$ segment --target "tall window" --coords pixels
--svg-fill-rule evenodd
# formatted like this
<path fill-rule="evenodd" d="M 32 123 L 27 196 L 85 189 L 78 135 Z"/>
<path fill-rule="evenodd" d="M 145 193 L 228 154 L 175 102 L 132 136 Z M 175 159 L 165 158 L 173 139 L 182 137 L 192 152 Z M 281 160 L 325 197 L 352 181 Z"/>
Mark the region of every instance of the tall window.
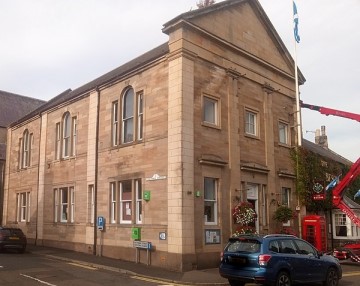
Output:
<path fill-rule="evenodd" d="M 137 96 L 137 113 L 138 117 L 137 122 L 137 126 L 138 138 L 136 139 L 141 140 L 143 137 L 143 93 L 138 93 Z"/>
<path fill-rule="evenodd" d="M 212 98 L 205 96 L 203 98 L 203 120 L 206 124 L 207 123 L 214 125 L 219 125 L 218 112 L 218 106 L 219 104 L 217 99 Z"/>
<path fill-rule="evenodd" d="M 288 188 L 283 187 L 281 193 L 281 204 L 285 206 L 290 207 L 290 198 L 291 190 L 292 189 Z"/>
<path fill-rule="evenodd" d="M 95 194 L 94 185 L 89 185 L 88 188 L 88 213 L 89 217 L 88 221 L 93 224 L 94 223 L 94 219 L 95 203 Z"/>
<path fill-rule="evenodd" d="M 70 113 L 66 112 L 63 117 L 62 121 L 56 124 L 55 135 L 55 159 L 66 158 L 77 155 L 76 154 L 77 128 L 77 117 L 71 117 Z"/>
<path fill-rule="evenodd" d="M 30 166 L 31 156 L 31 151 L 33 135 L 31 132 L 31 135 L 27 129 L 26 129 L 23 134 L 23 136 L 20 140 L 20 168 L 26 168 Z"/>
<path fill-rule="evenodd" d="M 217 224 L 217 196 L 218 180 L 214 178 L 205 177 L 204 180 L 204 214 L 205 224 Z"/>
<path fill-rule="evenodd" d="M 133 180 L 127 180 L 116 182 L 110 182 L 110 192 L 109 196 L 110 202 L 110 223 L 115 224 L 115 223 L 128 224 L 132 223 L 141 224 L 143 220 L 142 191 L 142 186 L 141 179 L 137 179 Z"/>
<path fill-rule="evenodd" d="M 141 224 L 142 222 L 142 189 L 141 180 L 135 180 L 136 201 L 136 222 L 137 224 Z"/>
<path fill-rule="evenodd" d="M 335 216 L 335 224 L 336 236 L 345 237 L 347 237 L 347 230 L 346 215 L 342 213 L 336 213 Z"/>
<path fill-rule="evenodd" d="M 72 223 L 74 222 L 75 214 L 75 196 L 74 187 L 62 187 L 64 188 L 55 189 L 54 192 L 54 221 L 57 222 L 68 223 Z"/>
<path fill-rule="evenodd" d="M 281 204 L 285 206 L 290 207 L 291 189 L 289 188 L 283 187 L 281 191 Z M 290 226 L 290 220 L 282 224 L 285 226 Z"/>
<path fill-rule="evenodd" d="M 134 139 L 134 89 L 130 88 L 124 93 L 122 103 L 122 142 L 124 143 L 128 143 L 133 141 Z"/>
<path fill-rule="evenodd" d="M 17 206 L 17 217 L 16 221 L 19 222 L 29 222 L 30 220 L 30 192 L 22 192 L 16 194 Z"/>
<path fill-rule="evenodd" d="M 110 219 L 111 223 L 116 223 L 117 221 L 117 195 L 116 184 L 117 183 L 113 182 L 111 183 L 110 184 Z"/>
<path fill-rule="evenodd" d="M 124 181 L 120 182 L 120 222 L 123 223 L 131 223 L 132 213 L 132 181 L 130 180 L 126 180 L 128 181 Z"/>
<path fill-rule="evenodd" d="M 117 146 L 118 144 L 118 134 L 119 124 L 118 115 L 118 101 L 116 101 L 112 103 L 112 146 Z"/>
<path fill-rule="evenodd" d="M 55 145 L 56 143 L 55 150 L 55 158 L 56 160 L 60 159 L 61 151 L 61 125 L 60 123 L 56 123 L 56 137 L 55 135 L 56 140 Z"/>
<path fill-rule="evenodd" d="M 64 115 L 63 122 L 63 158 L 68 157 L 70 156 L 71 144 L 71 122 L 70 115 L 71 114 L 67 113 Z"/>
<path fill-rule="evenodd" d="M 256 136 L 258 135 L 257 126 L 257 114 L 253 112 L 246 110 L 245 113 L 245 130 L 246 134 L 248 134 Z"/>
<path fill-rule="evenodd" d="M 279 143 L 285 144 L 289 144 L 288 127 L 289 129 L 288 124 L 281 122 L 279 122 Z"/>

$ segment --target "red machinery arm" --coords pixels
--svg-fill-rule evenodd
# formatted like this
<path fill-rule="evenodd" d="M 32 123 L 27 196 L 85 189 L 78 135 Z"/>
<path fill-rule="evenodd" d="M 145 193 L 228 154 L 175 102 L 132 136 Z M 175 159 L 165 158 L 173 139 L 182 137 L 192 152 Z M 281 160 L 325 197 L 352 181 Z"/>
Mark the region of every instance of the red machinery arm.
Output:
<path fill-rule="evenodd" d="M 320 112 L 320 113 L 328 116 L 329 115 L 330 115 L 347 118 L 348 119 L 356 120 L 356 121 L 360 122 L 360 114 L 357 114 L 343 111 L 329 108 L 320 106 L 312 105 L 301 102 L 301 107 L 306 108 Z"/>
<path fill-rule="evenodd" d="M 360 175 L 360 157 L 351 167 L 349 171 L 337 185 L 333 191 L 333 204 L 337 207 L 343 212 L 360 228 L 360 220 L 357 216 L 352 210 L 346 203 L 343 199 L 343 193 L 346 187 L 354 181 L 356 177 Z M 314 105 L 312 105 L 301 102 L 301 107 L 306 108 L 320 112 L 321 114 L 342 117 L 360 122 L 360 114 L 357 114 L 328 108 Z"/>

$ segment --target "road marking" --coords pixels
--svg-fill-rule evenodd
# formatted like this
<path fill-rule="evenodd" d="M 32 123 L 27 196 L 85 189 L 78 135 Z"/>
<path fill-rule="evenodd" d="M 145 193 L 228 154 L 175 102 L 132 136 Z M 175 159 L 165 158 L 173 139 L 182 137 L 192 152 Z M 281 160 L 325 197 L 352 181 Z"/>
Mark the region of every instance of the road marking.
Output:
<path fill-rule="evenodd" d="M 42 284 L 44 284 L 50 286 L 57 286 L 54 284 L 52 284 L 41 280 L 31 276 L 20 273 L 20 275 L 26 278 L 28 278 L 36 281 Z"/>
<path fill-rule="evenodd" d="M 97 270 L 97 268 L 89 266 L 88 266 L 81 264 L 69 262 L 68 264 L 75 266 L 80 267 L 91 270 Z"/>
<path fill-rule="evenodd" d="M 148 277 L 134 276 L 130 276 L 130 278 L 143 281 L 155 283 L 160 283 L 157 285 L 168 286 L 186 286 L 189 284 L 181 284 L 173 283 L 165 282 L 161 281 L 161 279 L 152 278 Z"/>
<path fill-rule="evenodd" d="M 356 276 L 360 275 L 360 271 L 356 271 L 352 272 L 343 273 L 342 277 L 343 275 L 343 277 Z"/>

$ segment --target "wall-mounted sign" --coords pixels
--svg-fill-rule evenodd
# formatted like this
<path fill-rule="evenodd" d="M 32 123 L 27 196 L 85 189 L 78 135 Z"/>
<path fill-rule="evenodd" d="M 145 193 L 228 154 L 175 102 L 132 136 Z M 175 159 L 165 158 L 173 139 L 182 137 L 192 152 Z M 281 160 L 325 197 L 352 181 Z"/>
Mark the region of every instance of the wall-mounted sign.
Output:
<path fill-rule="evenodd" d="M 146 201 L 150 201 L 151 196 L 151 192 L 147 190 L 145 190 L 143 194 L 143 199 Z"/>
<path fill-rule="evenodd" d="M 209 229 L 205 230 L 205 244 L 220 244 L 220 230 L 218 229 Z"/>
<path fill-rule="evenodd" d="M 325 198 L 324 186 L 323 185 L 321 182 L 315 182 L 312 189 L 313 189 L 313 200 L 324 200 Z"/>
<path fill-rule="evenodd" d="M 166 240 L 166 232 L 159 232 L 159 239 L 162 240 Z"/>
<path fill-rule="evenodd" d="M 151 181 L 162 180 L 167 178 L 166 176 L 162 176 L 158 174 L 154 174 L 152 177 L 148 178 L 146 178 L 146 181 Z"/>

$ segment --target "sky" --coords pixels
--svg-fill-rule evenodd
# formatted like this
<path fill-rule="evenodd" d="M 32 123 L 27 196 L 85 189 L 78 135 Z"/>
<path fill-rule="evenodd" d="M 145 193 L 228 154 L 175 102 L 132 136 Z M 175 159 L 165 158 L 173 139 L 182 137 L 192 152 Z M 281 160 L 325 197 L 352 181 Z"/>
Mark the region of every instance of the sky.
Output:
<path fill-rule="evenodd" d="M 163 24 L 180 14 L 197 8 L 196 4 L 198 0 L 181 0 L 176 1 L 164 0 L 138 0 L 134 1 L 118 0 L 0 0 L 0 90 L 40 99 L 48 100 L 69 88 L 74 89 L 104 74 L 167 41 L 169 37 L 161 31 Z M 297 59 L 297 64 L 306 79 L 305 85 L 300 86 L 300 98 L 306 103 L 357 113 L 360 111 L 360 97 L 357 85 L 360 75 L 360 30 L 358 26 L 358 13 L 360 9 L 360 0 L 296 0 L 299 20 L 300 43 L 294 46 L 292 0 L 259 0 L 272 23 L 292 56 Z M 303 137 L 314 143 L 315 131 L 325 125 L 330 149 L 351 161 L 356 161 L 360 155 L 360 125 L 357 121 L 331 116 L 325 116 L 312 110 L 302 109 L 302 123 Z"/>

